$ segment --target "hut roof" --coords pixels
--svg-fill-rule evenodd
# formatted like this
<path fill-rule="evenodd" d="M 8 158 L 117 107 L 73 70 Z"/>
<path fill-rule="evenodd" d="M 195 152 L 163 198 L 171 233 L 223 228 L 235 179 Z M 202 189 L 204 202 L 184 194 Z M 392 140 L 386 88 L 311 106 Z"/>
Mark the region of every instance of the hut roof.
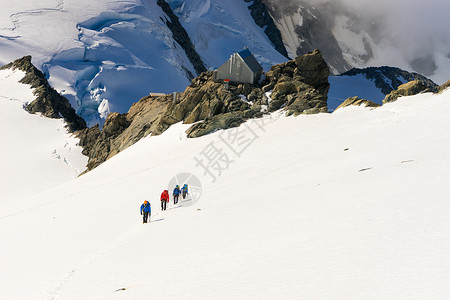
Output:
<path fill-rule="evenodd" d="M 263 70 L 261 66 L 249 50 L 250 49 L 245 49 L 239 52 L 238 53 L 238 54 L 245 62 L 254 73 L 257 73 Z"/>

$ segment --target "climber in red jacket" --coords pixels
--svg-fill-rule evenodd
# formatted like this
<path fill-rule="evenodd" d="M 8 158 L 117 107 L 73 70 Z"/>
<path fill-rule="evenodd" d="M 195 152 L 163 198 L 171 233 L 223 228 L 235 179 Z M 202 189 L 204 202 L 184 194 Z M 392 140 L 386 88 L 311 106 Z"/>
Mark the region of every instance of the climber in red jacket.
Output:
<path fill-rule="evenodd" d="M 161 199 L 160 197 L 161 203 L 161 210 L 166 210 L 167 203 L 169 202 L 169 195 L 168 190 L 164 190 L 161 195 Z"/>

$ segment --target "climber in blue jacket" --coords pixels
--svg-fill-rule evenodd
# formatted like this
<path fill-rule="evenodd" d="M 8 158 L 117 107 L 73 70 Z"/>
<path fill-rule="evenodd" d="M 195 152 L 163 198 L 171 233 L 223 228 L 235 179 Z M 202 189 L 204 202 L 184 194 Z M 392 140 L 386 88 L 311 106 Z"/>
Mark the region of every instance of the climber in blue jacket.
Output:
<path fill-rule="evenodd" d="M 188 185 L 186 184 L 185 183 L 181 189 L 183 199 L 185 199 L 187 194 L 188 194 Z"/>
<path fill-rule="evenodd" d="M 143 223 L 147 223 L 147 221 L 151 215 L 151 206 L 150 204 L 146 199 L 142 205 L 141 204 L 140 211 L 141 215 L 143 215 Z"/>
<path fill-rule="evenodd" d="M 175 205 L 176 203 L 177 205 L 179 196 L 181 193 L 179 185 L 176 185 L 176 186 L 173 192 L 174 202 Z"/>

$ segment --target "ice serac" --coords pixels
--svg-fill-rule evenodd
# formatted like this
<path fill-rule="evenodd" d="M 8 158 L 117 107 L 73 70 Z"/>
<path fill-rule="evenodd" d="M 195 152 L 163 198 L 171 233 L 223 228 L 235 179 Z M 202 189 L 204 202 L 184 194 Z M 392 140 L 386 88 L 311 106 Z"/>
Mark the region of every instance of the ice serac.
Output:
<path fill-rule="evenodd" d="M 169 18 L 170 20 L 165 19 L 165 22 L 168 27 L 173 33 L 173 37 L 178 44 L 183 48 L 187 56 L 194 67 L 198 75 L 202 72 L 206 71 L 205 64 L 202 60 L 200 56 L 197 52 L 188 34 L 179 21 L 178 17 L 174 13 L 168 3 L 164 0 L 158 0 L 157 3 Z M 185 69 L 187 74 L 190 79 L 193 79 L 195 76 L 189 72 L 189 70 Z"/>
<path fill-rule="evenodd" d="M 267 74 L 266 80 L 257 85 L 234 83 L 230 83 L 227 89 L 222 82 L 214 80 L 214 73 L 210 71 L 204 72 L 192 81 L 185 91 L 178 94 L 175 100 L 173 95 L 162 96 L 157 98 L 151 97 L 145 97 L 131 107 L 127 114 L 109 114 L 102 131 L 97 126 L 78 132 L 80 143 L 85 149 L 84 154 L 90 157 L 88 169 L 92 169 L 144 137 L 150 135 L 160 135 L 173 125 L 180 122 L 187 124 L 194 124 L 186 131 L 188 138 L 196 138 L 221 129 L 225 129 L 239 126 L 248 119 L 261 117 L 270 111 L 274 111 L 284 107 L 288 115 L 327 113 L 327 94 L 329 86 L 328 81 L 329 70 L 319 50 L 315 51 L 283 64 L 273 66 Z M 273 89 L 272 97 L 268 92 Z"/>
<path fill-rule="evenodd" d="M 262 0 L 243 0 L 246 2 L 252 2 L 249 8 L 251 15 L 255 21 L 256 24 L 262 28 L 264 28 L 264 31 L 274 46 L 277 51 L 285 57 L 289 59 L 289 56 L 283 41 L 280 30 L 276 26 L 267 9 L 265 5 Z"/>
<path fill-rule="evenodd" d="M 81 117 L 77 115 L 75 111 L 71 106 L 68 100 L 50 86 L 42 72 L 37 69 L 31 62 L 31 56 L 26 56 L 0 68 L 1 69 L 18 69 L 26 73 L 25 77 L 19 82 L 28 84 L 35 89 L 33 93 L 37 98 L 26 106 L 27 110 L 31 113 L 40 113 L 47 117 L 56 119 L 63 118 L 67 124 L 68 129 L 72 132 L 86 128 L 86 122 Z"/>

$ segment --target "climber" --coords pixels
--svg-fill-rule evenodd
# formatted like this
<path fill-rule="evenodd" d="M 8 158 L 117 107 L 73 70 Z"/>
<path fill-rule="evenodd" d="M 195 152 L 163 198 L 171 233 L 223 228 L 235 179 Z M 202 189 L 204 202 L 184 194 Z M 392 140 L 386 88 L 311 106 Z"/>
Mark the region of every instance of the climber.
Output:
<path fill-rule="evenodd" d="M 146 199 L 142 205 L 141 204 L 140 211 L 141 215 L 143 215 L 143 223 L 147 223 L 148 218 L 149 220 L 149 215 L 151 218 L 151 206 L 150 204 Z"/>
<path fill-rule="evenodd" d="M 187 194 L 188 194 L 188 185 L 186 184 L 184 184 L 181 190 L 183 199 L 185 199 Z"/>
<path fill-rule="evenodd" d="M 181 192 L 179 186 L 180 185 L 176 185 L 176 186 L 173 192 L 174 202 L 174 204 L 177 204 L 178 202 L 179 196 Z"/>
<path fill-rule="evenodd" d="M 169 202 L 169 195 L 168 190 L 164 190 L 161 195 L 161 199 L 160 197 L 161 203 L 161 210 L 166 210 L 167 203 Z"/>

